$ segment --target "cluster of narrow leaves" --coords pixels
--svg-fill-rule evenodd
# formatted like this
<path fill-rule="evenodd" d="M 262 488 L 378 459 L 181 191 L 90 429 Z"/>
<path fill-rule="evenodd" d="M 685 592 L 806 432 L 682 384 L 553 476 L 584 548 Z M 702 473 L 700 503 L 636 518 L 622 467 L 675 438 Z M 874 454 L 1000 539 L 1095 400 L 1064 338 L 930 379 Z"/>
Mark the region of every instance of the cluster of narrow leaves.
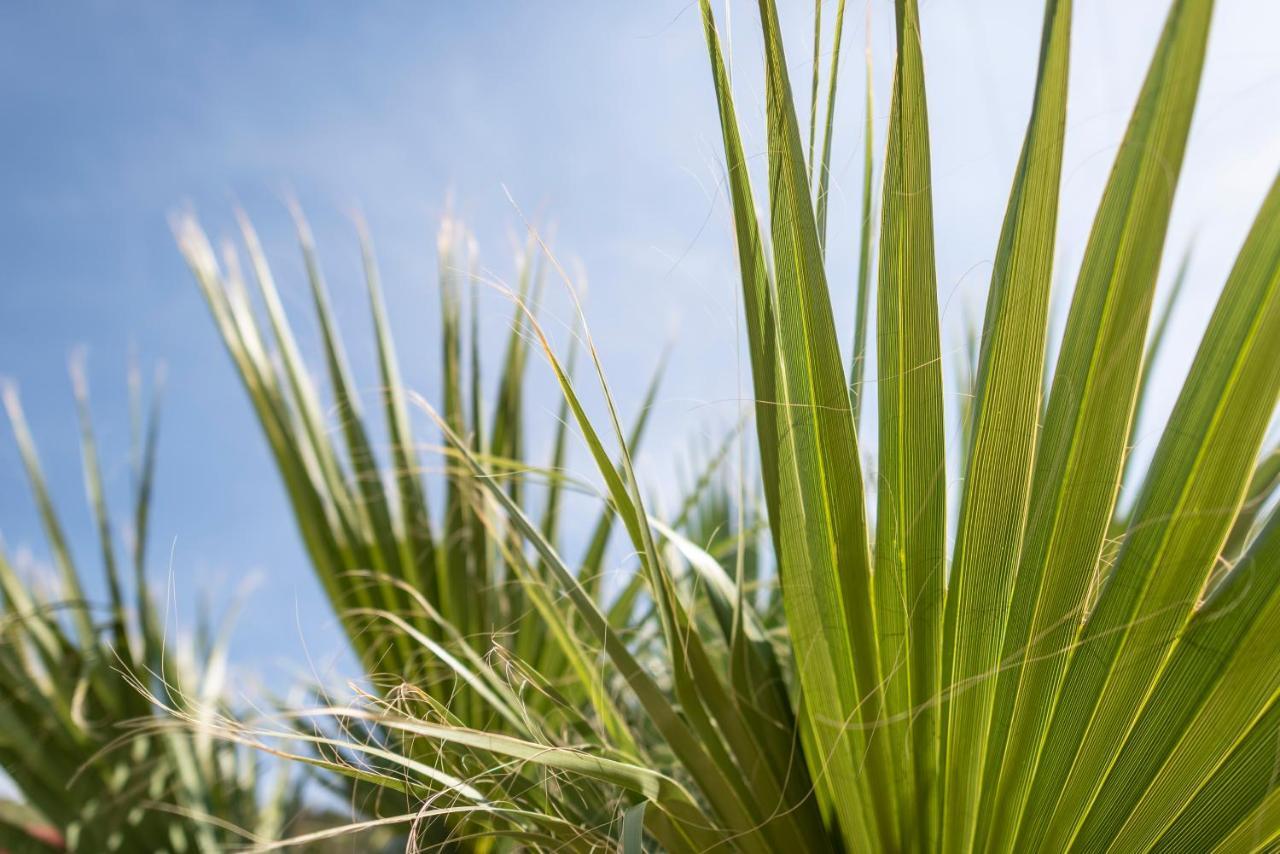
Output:
<path fill-rule="evenodd" d="M 203 631 L 191 650 L 166 638 L 164 622 L 155 609 L 146 575 L 146 543 L 156 444 L 156 412 L 142 413 L 139 383 L 135 383 L 133 493 L 127 552 L 122 565 L 107 504 L 82 368 L 73 361 L 73 376 L 80 419 L 85 484 L 99 542 L 109 602 L 100 608 L 85 593 L 85 579 L 49 492 L 15 387 L 4 388 L 4 401 L 47 540 L 55 578 L 24 577 L 0 549 L 0 766 L 22 796 L 22 807 L 0 812 L 0 849 L 14 852 L 211 851 L 246 842 L 276 840 L 300 809 L 299 775 L 287 767 L 271 779 L 264 756 L 203 731 L 169 726 L 169 715 L 158 712 L 151 697 L 163 697 L 166 703 L 226 714 L 224 695 L 227 626 L 215 636 Z M 133 601 L 129 601 L 122 578 L 123 565 L 133 567 Z"/>
<path fill-rule="evenodd" d="M 527 252 L 493 421 L 481 419 L 476 332 L 466 364 L 459 280 L 471 269 L 449 224 L 441 245 L 444 401 L 439 412 L 423 403 L 445 440 L 444 513 L 431 516 L 372 260 L 367 266 L 394 478 L 384 482 L 354 392 L 305 225 L 300 227 L 342 440 L 331 439 L 252 230 L 242 234 L 271 334 L 265 334 L 232 255 L 221 265 L 195 225 L 182 223 L 179 237 L 264 426 L 316 569 L 377 689 L 353 706 L 305 712 L 347 736 L 309 736 L 331 749 L 323 764 L 375 789 L 406 794 L 407 808 L 384 819 L 428 827 L 415 839 L 481 848 L 511 844 L 585 851 L 619 840 L 624 849 L 783 851 L 1257 850 L 1280 839 L 1276 746 L 1280 733 L 1280 522 L 1273 509 L 1280 454 L 1264 447 L 1280 391 L 1280 187 L 1272 186 L 1237 256 L 1150 465 L 1140 469 L 1126 458 L 1168 309 L 1147 336 L 1166 233 L 1203 67 L 1213 0 L 1174 0 L 1096 214 L 1054 366 L 1045 357 L 1066 118 L 1072 2 L 1047 0 L 1031 111 L 999 240 L 958 445 L 947 446 L 920 17 L 915 0 L 896 0 L 896 52 L 878 229 L 872 223 L 870 104 L 852 371 L 844 368 L 825 270 L 827 175 L 844 2 L 838 6 L 825 123 L 819 137 L 817 46 L 807 159 L 773 0 L 759 0 L 767 100 L 767 216 L 760 215 L 710 0 L 701 2 L 732 205 L 752 374 L 759 483 L 737 493 L 717 476 L 695 477 L 686 510 L 666 522 L 651 513 L 632 464 L 638 430 L 625 431 L 590 336 L 580 339 L 605 403 L 603 417 L 589 416 L 573 377 L 527 306 L 538 277 Z M 584 441 L 606 494 L 587 556 L 566 559 L 556 523 L 568 424 Z M 565 398 L 553 459 L 541 469 L 523 459 L 521 391 L 526 360 L 538 348 Z M 863 469 L 858 417 L 873 285 L 876 335 L 877 454 L 874 479 Z M 606 541 L 616 518 L 636 571 L 619 591 L 600 585 Z M 950 532 L 945 480 L 950 452 L 965 478 Z M 758 490 L 768 524 L 758 543 L 749 506 Z M 523 484 L 543 479 L 545 501 L 532 503 Z M 873 232 L 879 239 L 878 275 L 869 261 Z M 757 589 L 766 564 L 777 585 Z M 569 280 L 547 251 L 547 271 Z M 1119 509 L 1122 484 L 1137 498 Z"/>
<path fill-rule="evenodd" d="M 338 429 L 330 429 L 318 383 L 304 362 L 259 240 L 247 217 L 239 216 L 240 247 L 228 243 L 220 259 L 193 218 L 177 219 L 174 229 L 255 408 L 284 483 L 311 562 L 366 673 L 368 690 L 355 706 L 321 708 L 296 712 L 313 729 L 224 721 L 222 736 L 271 748 L 351 776 L 359 822 L 412 822 L 415 843 L 490 845 L 471 838 L 485 829 L 529 823 L 524 813 L 571 812 L 537 838 L 590 847 L 608 839 L 619 798 L 614 789 L 559 783 L 553 795 L 536 766 L 494 767 L 490 744 L 523 744 L 553 770 L 555 750 L 584 741 L 615 745 L 628 760 L 640 756 L 650 724 L 633 710 L 617 676 L 601 669 L 596 639 L 603 629 L 632 638 L 646 621 L 641 604 L 643 577 L 606 585 L 606 557 L 618 514 L 608 501 L 575 527 L 587 535 L 582 556 L 569 573 L 555 548 L 552 559 L 530 547 L 530 536 L 558 546 L 565 499 L 592 490 L 563 473 L 572 419 L 582 415 L 582 405 L 568 397 L 561 406 L 548 460 L 532 462 L 525 448 L 524 389 L 530 351 L 547 343 L 533 310 L 547 270 L 533 240 L 517 257 L 516 306 L 490 411 L 486 413 L 476 293 L 480 277 L 473 241 L 458 222 L 447 218 L 438 238 L 442 404 L 437 421 L 450 446 L 418 441 L 411 415 L 419 403 L 404 388 L 371 242 L 359 229 L 377 355 L 380 419 L 363 413 L 309 229 L 296 205 L 293 210 L 315 312 Z M 721 472 L 728 446 L 697 456 L 676 525 L 719 532 L 722 554 L 739 550 Z M 638 447 L 657 390 L 660 367 L 625 438 L 628 450 Z M 572 578 L 588 612 L 567 611 L 560 601 L 563 578 Z M 505 507 L 517 508 L 528 530 L 507 520 Z M 556 368 L 566 384 L 576 357 L 572 348 L 567 365 Z M 240 252 L 248 258 L 252 285 L 241 276 Z M 613 480 L 621 479 L 624 463 L 607 462 Z M 373 439 L 378 420 L 386 427 L 385 442 Z M 474 474 L 480 464 L 494 491 Z M 466 737 L 442 738 L 439 734 L 466 730 Z"/>

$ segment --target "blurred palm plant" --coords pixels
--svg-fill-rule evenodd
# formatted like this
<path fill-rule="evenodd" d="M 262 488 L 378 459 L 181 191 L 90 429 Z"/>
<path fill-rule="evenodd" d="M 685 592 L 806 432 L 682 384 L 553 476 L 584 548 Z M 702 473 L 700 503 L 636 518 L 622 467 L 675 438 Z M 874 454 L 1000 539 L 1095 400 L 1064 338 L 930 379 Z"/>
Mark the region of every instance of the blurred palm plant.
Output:
<path fill-rule="evenodd" d="M 435 449 L 416 440 L 409 415 L 411 394 L 404 389 L 371 243 L 362 225 L 359 230 L 377 349 L 379 389 L 387 435 L 385 447 L 377 448 L 344 352 L 308 225 L 295 204 L 293 211 L 320 332 L 338 430 L 329 430 L 317 385 L 302 357 L 258 237 L 246 216 L 237 216 L 261 309 L 250 295 L 235 248 L 227 243 L 220 263 L 199 225 L 189 215 L 175 219 L 175 231 L 254 406 L 288 492 L 300 531 L 318 577 L 342 621 L 353 648 L 380 689 L 395 689 L 406 681 L 428 685 L 440 663 L 409 640 L 408 629 L 435 640 L 454 632 L 483 652 L 497 634 L 524 651 L 544 645 L 524 628 L 543 625 L 527 588 L 486 528 L 483 493 L 452 452 L 443 449 L 443 510 L 433 520 L 422 455 Z M 439 280 L 442 323 L 441 375 L 446 421 L 499 475 L 509 496 L 523 504 L 529 480 L 543 484 L 540 529 L 551 539 L 558 537 L 563 492 L 589 488 L 564 475 L 568 416 L 562 411 L 550 458 L 539 465 L 527 458 L 523 419 L 524 380 L 531 343 L 523 308 L 514 315 L 489 421 L 485 421 L 478 320 L 473 291 L 463 287 L 479 280 L 474 242 L 458 221 L 446 218 L 439 233 Z M 599 512 L 580 568 L 588 584 L 601 588 L 605 555 L 615 518 L 608 506 Z M 518 260 L 517 300 L 530 300 L 542 286 L 536 253 L 529 246 Z M 658 369 L 629 436 L 633 445 L 640 441 L 662 368 Z"/>
<path fill-rule="evenodd" d="M 492 429 L 467 410 L 452 238 L 442 242 L 445 394 L 435 419 L 449 449 L 443 532 L 432 533 L 373 265 L 368 264 L 396 489 L 385 487 L 358 412 L 306 229 L 300 228 L 347 452 L 331 442 L 251 229 L 243 234 L 277 346 L 268 349 L 233 263 L 223 273 L 194 224 L 180 225 L 180 238 L 266 429 L 318 572 L 371 673 L 390 666 L 397 682 L 355 704 L 299 712 L 327 736 L 282 729 L 269 735 L 327 744 L 326 764 L 373 788 L 409 795 L 402 822 L 449 814 L 454 837 L 487 833 L 483 844 L 639 851 L 648 838 L 667 850 L 1252 851 L 1280 840 L 1280 792 L 1273 763 L 1280 724 L 1280 519 L 1273 510 L 1280 463 L 1262 450 L 1280 388 L 1280 182 L 1271 187 L 1232 269 L 1151 463 L 1129 473 L 1133 507 L 1117 510 L 1134 424 L 1165 322 L 1145 341 L 1167 228 L 1203 66 L 1213 0 L 1174 0 L 1097 212 L 1052 372 L 1045 357 L 1067 98 L 1071 0 L 1047 0 L 1032 108 L 999 242 L 956 448 L 964 478 L 953 532 L 945 508 L 947 451 L 920 18 L 915 0 L 895 0 L 897 44 L 878 232 L 876 476 L 869 487 L 859 452 L 857 415 L 870 311 L 858 311 L 852 373 L 844 372 L 826 277 L 828 167 L 844 2 L 837 9 L 825 121 L 819 125 L 818 58 L 806 159 L 774 1 L 759 0 L 767 89 L 768 203 L 761 223 L 710 0 L 700 0 L 725 151 L 751 360 L 765 547 L 756 550 L 747 510 L 758 487 L 695 491 L 702 513 L 679 513 L 675 528 L 649 512 L 601 362 L 587 335 L 584 349 L 606 401 L 605 418 L 592 418 L 519 287 L 516 319 Z M 521 459 L 519 386 L 532 340 L 544 353 L 606 489 L 600 526 L 620 521 L 639 569 L 620 593 L 601 588 L 598 561 L 564 559 L 551 509 L 538 522 L 521 487 L 532 469 Z M 869 305 L 872 191 L 869 155 L 864 183 L 858 305 Z M 763 551 L 778 583 L 748 597 Z M 718 549 L 703 519 L 735 543 Z M 552 273 L 570 282 L 535 234 Z"/>
<path fill-rule="evenodd" d="M 173 731 L 157 714 L 148 693 L 180 706 L 227 712 L 223 699 L 229 623 L 216 635 L 203 630 L 193 644 L 169 644 L 146 577 L 146 546 L 158 424 L 154 407 L 144 416 L 139 382 L 134 374 L 133 496 L 126 562 L 133 570 L 133 603 L 127 602 L 112 519 L 108 511 L 83 370 L 77 359 L 71 367 L 80 419 L 85 484 L 98 538 L 109 600 L 105 609 L 93 604 L 85 591 L 86 576 L 73 558 L 69 540 L 49 492 L 15 387 L 6 386 L 2 393 L 57 573 L 52 584 L 24 578 L 0 549 L 0 765 L 24 798 L 23 808 L 0 812 L 0 849 L 17 851 L 211 851 L 246 842 L 275 840 L 300 811 L 300 777 L 292 767 L 283 767 L 272 781 L 264 755 L 196 731 Z"/>
<path fill-rule="evenodd" d="M 358 227 L 374 331 L 386 443 L 377 447 L 345 355 L 309 227 L 295 204 L 292 209 L 313 301 L 338 430 L 330 430 L 317 382 L 305 364 L 258 237 L 244 214 L 237 219 L 257 298 L 251 296 L 236 249 L 228 243 L 219 257 L 192 216 L 177 217 L 174 231 L 248 392 L 284 482 L 307 553 L 374 691 L 367 701 L 440 719 L 449 724 L 534 738 L 546 729 L 560 736 L 584 726 L 635 747 L 616 690 L 580 639 L 581 619 L 560 609 L 540 558 L 526 554 L 521 534 L 501 527 L 492 501 L 455 450 L 425 444 L 416 439 L 373 250 L 364 226 Z M 532 242 L 517 258 L 516 307 L 490 412 L 485 411 L 475 286 L 480 283 L 474 242 L 459 222 L 448 217 L 439 231 L 439 292 L 442 323 L 441 375 L 444 420 L 500 481 L 506 499 L 539 515 L 538 531 L 550 541 L 560 542 L 564 502 L 570 492 L 591 494 L 591 487 L 564 473 L 571 419 L 566 401 L 559 414 L 548 460 L 530 461 L 525 444 L 524 387 L 535 324 L 526 304 L 537 301 L 545 272 Z M 440 772 L 434 782 L 455 795 L 479 791 L 467 780 L 478 766 L 471 755 L 443 756 L 427 742 L 395 729 L 348 721 L 307 741 L 326 753 L 325 766 L 375 773 L 388 750 Z M 607 502 L 575 530 L 587 543 L 575 573 L 618 632 L 645 623 L 638 609 L 643 580 L 635 576 L 616 585 L 606 583 L 608 549 L 617 514 Z M 682 501 L 686 517 L 711 504 L 724 451 L 706 460 Z M 633 450 L 643 435 L 662 371 L 661 360 L 627 438 Z M 459 818 L 420 823 L 419 838 L 460 843 Z M 388 802 L 359 778 L 347 794 L 384 818 Z M 520 772 L 494 775 L 487 794 L 531 787 Z M 260 744 L 282 735 L 270 729 L 240 730 L 240 739 Z M 428 467 L 422 459 L 438 451 L 444 466 Z M 443 489 L 432 490 L 428 474 L 440 472 Z M 442 501 L 442 511 L 433 517 L 430 501 Z"/>

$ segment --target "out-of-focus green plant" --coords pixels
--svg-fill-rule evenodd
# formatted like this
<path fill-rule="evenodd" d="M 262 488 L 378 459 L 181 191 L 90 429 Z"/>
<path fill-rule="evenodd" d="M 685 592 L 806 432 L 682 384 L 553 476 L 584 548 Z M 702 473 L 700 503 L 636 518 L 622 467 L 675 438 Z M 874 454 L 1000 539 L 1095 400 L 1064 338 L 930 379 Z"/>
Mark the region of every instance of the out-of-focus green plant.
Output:
<path fill-rule="evenodd" d="M 649 841 L 671 851 L 1251 851 L 1280 840 L 1280 791 L 1273 765 L 1280 726 L 1280 520 L 1272 511 L 1279 464 L 1262 450 L 1280 391 L 1280 182 L 1271 188 L 1239 253 L 1151 463 L 1129 473 L 1133 507 L 1117 510 L 1134 423 L 1165 324 L 1146 335 L 1173 200 L 1202 70 L 1213 0 L 1174 0 L 1093 224 L 1053 370 L 1045 357 L 1066 112 L 1072 2 L 1047 0 L 1031 111 L 999 241 L 984 320 L 975 335 L 957 456 L 964 478 L 954 530 L 947 531 L 947 452 L 922 47 L 917 0 L 896 0 L 897 47 L 878 229 L 873 226 L 869 167 L 863 196 L 861 292 L 871 291 L 869 246 L 878 235 L 876 477 L 865 476 L 851 389 L 860 389 L 870 311 L 858 311 L 852 374 L 843 367 L 824 263 L 830 141 L 844 3 L 838 5 L 825 122 L 815 93 L 806 159 L 774 0 L 759 0 L 766 92 L 768 203 L 758 208 L 710 1 L 701 2 L 732 203 L 752 373 L 759 485 L 694 498 L 737 544 L 718 556 L 698 513 L 683 515 L 684 533 L 649 511 L 602 364 L 584 331 L 585 351 L 607 409 L 589 416 L 569 366 L 561 362 L 520 293 L 500 405 L 488 431 L 473 411 L 480 396 L 465 389 L 454 241 L 442 242 L 445 393 L 435 419 L 451 452 L 441 533 L 430 523 L 372 263 L 369 268 L 396 486 L 384 484 L 357 407 L 305 228 L 301 230 L 347 452 L 332 442 L 251 230 L 244 235 L 276 345 L 269 349 L 232 263 L 222 272 L 198 230 L 185 223 L 179 235 L 273 447 L 316 567 L 371 674 L 390 669 L 398 681 L 352 705 L 299 711 L 324 736 L 282 729 L 271 735 L 329 747 L 327 765 L 374 789 L 406 796 L 402 823 L 446 816 L 454 841 L 483 833 L 485 845 L 638 851 Z M 551 512 L 540 521 L 522 493 L 518 392 L 531 341 L 543 351 L 606 490 L 601 524 L 620 521 L 639 571 L 620 595 L 600 589 L 597 563 L 564 558 Z M 756 550 L 743 496 L 760 491 L 768 533 Z M 756 595 L 761 550 L 778 582 Z"/>
<path fill-rule="evenodd" d="M 199 225 L 188 215 L 174 221 L 179 244 L 205 296 L 268 440 L 312 564 L 375 691 L 368 702 L 457 726 L 531 739 L 581 737 L 583 728 L 634 747 L 629 708 L 618 702 L 616 680 L 601 673 L 598 657 L 581 643 L 582 619 L 562 609 L 543 560 L 527 551 L 523 535 L 508 526 L 457 450 L 417 439 L 409 414 L 416 404 L 404 387 L 370 239 L 360 227 L 365 275 L 377 348 L 379 401 L 387 436 L 377 443 L 346 358 L 309 228 L 295 205 L 293 210 L 319 328 L 332 405 L 328 411 L 298 345 L 258 238 L 247 217 L 239 216 L 241 242 L 252 278 L 252 296 L 236 250 L 228 247 L 219 259 Z M 452 432 L 500 478 L 505 497 L 538 517 L 537 529 L 548 541 L 560 542 L 564 505 L 570 493 L 592 492 L 563 471 L 572 422 L 567 402 L 561 407 L 549 459 L 533 461 L 525 448 L 524 405 L 527 363 L 541 333 L 529 308 L 544 285 L 539 249 L 532 241 L 519 257 L 514 312 L 495 391 L 486 410 L 475 288 L 480 287 L 474 243 L 458 221 L 446 218 L 439 233 L 442 416 Z M 404 771 L 373 771 L 389 750 L 438 773 L 435 783 L 470 804 L 481 787 L 494 800 L 514 786 L 528 799 L 538 790 L 521 770 L 491 774 L 488 788 L 465 782 L 481 764 L 466 751 L 443 754 L 428 740 L 347 719 L 317 742 L 334 768 L 371 767 L 375 794 L 390 774 L 401 788 Z M 617 516 L 607 501 L 574 528 L 589 535 L 575 574 L 617 631 L 629 633 L 645 623 L 640 602 L 644 579 L 634 575 L 617 590 L 605 582 L 608 547 Z M 466 839 L 465 817 L 444 811 L 445 820 L 420 821 L 417 838 L 487 848 L 493 841 Z M 705 462 L 683 500 L 686 516 L 708 506 L 723 452 Z M 630 449 L 643 435 L 661 374 L 660 363 L 628 435 Z M 347 796 L 386 819 L 389 800 L 369 801 L 370 781 L 357 782 Z M 411 786 L 400 807 L 413 810 L 425 791 Z M 279 732 L 239 730 L 244 740 L 273 739 Z"/>
<path fill-rule="evenodd" d="M 379 400 L 386 427 L 386 442 L 376 442 L 345 355 L 308 225 L 295 205 L 294 215 L 319 326 L 336 430 L 331 427 L 315 380 L 303 359 L 258 238 L 244 215 L 238 217 L 257 299 L 250 295 L 235 249 L 227 247 L 221 265 L 199 225 L 190 216 L 176 219 L 175 232 L 251 399 L 287 489 L 297 523 L 314 568 L 375 686 L 392 691 L 409 681 L 436 697 L 449 696 L 453 712 L 476 724 L 493 719 L 472 692 L 447 680 L 438 696 L 430 686 L 443 667 L 438 659 L 412 640 L 414 632 L 435 641 L 460 635 L 483 654 L 498 635 L 525 660 L 540 651 L 559 667 L 577 666 L 572 645 L 544 644 L 546 594 L 533 593 L 486 528 L 485 495 L 452 451 L 444 448 L 442 508 L 432 516 L 423 459 L 431 448 L 415 436 L 410 417 L 412 396 L 403 385 L 371 243 L 362 227 L 360 234 L 377 351 Z M 540 529 L 553 541 L 558 536 L 564 491 L 584 488 L 563 474 L 569 417 L 563 413 L 550 460 L 530 461 L 524 443 L 524 385 L 532 335 L 522 306 L 514 316 L 490 413 L 481 386 L 480 343 L 473 291 L 478 275 L 474 242 L 456 220 L 446 219 L 439 233 L 439 292 L 442 319 L 440 363 L 444 419 L 499 476 L 512 500 L 524 505 L 528 480 L 542 483 Z M 600 511 L 580 570 L 594 590 L 602 586 L 604 556 L 615 518 L 608 506 Z M 542 277 L 532 245 L 520 256 L 516 300 L 534 300 Z M 630 436 L 634 444 L 640 440 L 658 380 L 655 375 Z"/>
<path fill-rule="evenodd" d="M 265 755 L 216 737 L 211 730 L 173 728 L 152 704 L 149 694 L 181 707 L 200 708 L 200 714 L 228 713 L 222 698 L 226 680 L 227 625 L 216 636 L 205 632 L 190 645 L 167 640 L 146 576 L 146 544 L 157 436 L 156 411 L 143 414 L 139 383 L 134 382 L 134 443 L 132 511 L 126 552 L 122 558 L 107 505 L 82 368 L 73 361 L 73 378 L 79 410 L 85 485 L 99 540 L 108 598 L 105 608 L 86 597 L 84 569 L 76 560 L 46 483 L 15 387 L 5 386 L 3 396 L 48 543 L 56 578 L 25 578 L 0 549 L 0 767 L 16 786 L 23 802 L 0 811 L 0 849 L 16 851 L 214 851 L 249 842 L 276 840 L 301 809 L 298 769 L 285 766 L 272 778 Z M 130 602 L 121 576 L 132 568 L 133 596 Z"/>

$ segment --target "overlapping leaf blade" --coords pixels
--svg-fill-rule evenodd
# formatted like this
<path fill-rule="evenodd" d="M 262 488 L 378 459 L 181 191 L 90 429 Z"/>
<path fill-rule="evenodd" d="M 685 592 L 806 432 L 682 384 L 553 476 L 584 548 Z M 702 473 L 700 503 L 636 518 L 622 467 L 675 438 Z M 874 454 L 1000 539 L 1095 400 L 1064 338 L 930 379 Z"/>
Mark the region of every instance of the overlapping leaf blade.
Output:
<path fill-rule="evenodd" d="M 1114 759 L 1114 746 L 1123 742 L 1169 657 L 1172 645 L 1202 594 L 1245 493 L 1260 446 L 1280 393 L 1280 278 L 1280 183 L 1274 185 L 1229 277 L 1159 447 L 1133 513 L 1130 532 L 1080 637 L 1081 652 L 1072 659 L 1045 752 L 1055 761 L 1043 766 L 1036 786 L 1058 795 L 1052 820 L 1041 825 L 1046 845 L 1069 844 Z"/>
<path fill-rule="evenodd" d="M 1085 253 L 1057 363 L 1032 483 L 1030 512 L 1005 636 L 996 702 L 996 720 L 1010 720 L 1008 737 L 991 741 L 987 766 L 1002 768 L 989 802 L 994 809 L 988 837 L 1001 850 L 1012 848 L 1052 714 L 1115 503 L 1141 364 L 1141 350 L 1177 175 L 1180 167 L 1203 60 L 1210 1 L 1176 0 L 1103 196 Z M 1033 820 L 1021 823 L 1033 838 L 1042 828 Z"/>
<path fill-rule="evenodd" d="M 1107 839 L 1128 850 L 1151 843 L 1181 810 L 1267 706 L 1275 701 L 1280 680 L 1274 649 L 1274 633 L 1280 614 L 1280 519 L 1274 518 L 1255 546 L 1193 617 L 1111 769 L 1077 835 L 1076 848 L 1085 851 Z M 1206 823 L 1203 832 L 1221 834 L 1232 825 L 1224 815 Z"/>
<path fill-rule="evenodd" d="M 992 722 L 1003 637 L 1027 512 L 1040 401 L 1066 114 L 1071 1 L 1046 3 L 1039 71 L 1030 121 L 1015 177 L 997 253 L 983 327 L 966 457 L 964 490 L 947 596 L 945 636 L 947 697 L 945 806 L 942 850 L 969 850 L 978 831 L 984 777 L 1000 769 L 985 766 L 988 741 L 1000 739 L 1006 720 Z"/>
<path fill-rule="evenodd" d="M 887 723 L 885 735 L 895 756 L 895 784 L 900 804 L 917 806 L 899 810 L 903 844 L 933 844 L 937 780 L 945 560 L 945 461 L 938 304 L 933 238 L 932 184 L 919 12 L 915 0 L 898 0 L 896 5 L 897 55 L 890 111 L 881 220 L 877 312 L 879 422 L 875 557 L 876 619 Z"/>

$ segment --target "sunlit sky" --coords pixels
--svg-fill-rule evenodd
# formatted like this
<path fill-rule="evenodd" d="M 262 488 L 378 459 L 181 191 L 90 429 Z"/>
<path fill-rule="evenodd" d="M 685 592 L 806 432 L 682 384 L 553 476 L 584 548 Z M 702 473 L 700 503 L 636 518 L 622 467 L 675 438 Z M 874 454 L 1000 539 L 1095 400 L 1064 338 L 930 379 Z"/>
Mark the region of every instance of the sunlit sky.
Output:
<path fill-rule="evenodd" d="M 90 522 L 83 501 L 67 355 L 85 346 L 111 496 L 122 513 L 128 488 L 125 372 L 132 349 L 145 367 L 164 362 L 168 376 L 152 542 L 152 576 L 185 604 L 206 593 L 220 603 L 246 578 L 258 579 L 238 624 L 234 659 L 259 673 L 305 668 L 308 655 L 327 676 L 349 675 L 322 663 L 344 648 L 307 565 L 281 488 L 244 394 L 168 230 L 167 214 L 190 207 L 216 235 L 230 232 L 232 206 L 242 204 L 261 229 L 288 304 L 310 331 L 306 290 L 282 198 L 295 193 L 312 221 L 356 370 L 368 396 L 377 384 L 351 214 L 362 210 L 375 236 L 409 384 L 433 399 L 438 385 L 434 229 L 447 203 L 476 231 L 486 272 L 509 279 L 521 211 L 552 229 L 558 253 L 588 273 L 587 315 L 620 402 L 630 412 L 664 344 L 675 345 L 641 471 L 657 493 L 691 436 L 719 437 L 737 418 L 747 381 L 740 358 L 737 288 L 715 112 L 696 2 L 660 0 L 650 3 L 162 3 L 4 4 L 0 9 L 0 375 L 16 380 L 79 557 L 96 571 Z M 1025 0 L 922 0 L 945 356 L 958 359 L 965 312 L 980 318 L 996 238 L 1029 105 L 1041 19 L 1039 4 Z M 1155 389 L 1157 414 L 1170 406 L 1216 294 L 1280 160 L 1280 5 L 1269 0 L 1220 0 L 1160 285 L 1165 290 L 1176 260 L 1194 239 L 1192 276 Z M 1160 27 L 1168 0 L 1077 0 L 1059 250 L 1062 285 L 1071 284 L 1095 206 Z M 839 327 L 851 337 L 866 19 L 862 2 L 852 0 L 847 18 L 833 169 L 831 286 Z M 754 3 L 732 6 L 733 70 L 750 153 L 762 154 L 760 51 Z M 0 430 L 0 529 L 11 553 L 45 554 L 13 441 Z M 882 146 L 892 55 L 892 3 L 873 0 L 871 14 L 878 153 Z M 807 91 L 811 3 L 785 3 L 784 27 L 798 90 Z M 535 453 L 544 447 L 556 401 L 539 362 L 530 409 Z M 510 308 L 488 292 L 481 300 L 488 334 L 502 335 Z M 546 310 L 554 330 L 570 315 L 562 287 L 552 284 Z M 1148 423 L 1138 453 L 1149 453 L 1159 436 Z"/>

